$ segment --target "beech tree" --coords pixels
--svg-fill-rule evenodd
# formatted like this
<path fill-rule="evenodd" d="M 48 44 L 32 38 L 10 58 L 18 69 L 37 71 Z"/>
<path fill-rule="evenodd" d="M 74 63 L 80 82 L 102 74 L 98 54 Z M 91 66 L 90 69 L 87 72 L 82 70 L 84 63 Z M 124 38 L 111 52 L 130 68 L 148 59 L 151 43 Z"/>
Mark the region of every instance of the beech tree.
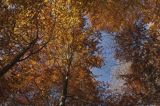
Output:
<path fill-rule="evenodd" d="M 131 62 L 131 66 L 129 70 L 129 74 L 126 74 L 120 76 L 124 79 L 125 79 L 128 86 L 132 91 L 133 95 L 134 96 L 140 100 L 134 101 L 138 104 L 149 105 L 155 104 L 155 105 L 159 104 L 159 83 L 158 85 L 159 77 L 159 27 L 158 29 L 159 24 L 158 19 L 159 21 L 159 13 L 158 9 L 160 2 L 158 1 L 146 1 L 144 2 L 138 6 L 135 3 L 135 12 L 137 17 L 133 20 L 134 21 L 128 20 L 131 22 L 127 22 L 126 27 L 121 27 L 121 30 L 115 34 L 116 43 L 118 44 L 117 47 L 116 53 L 117 58 L 124 62 Z"/>
<path fill-rule="evenodd" d="M 5 90 L 9 90 L 2 87 L 7 86 L 7 83 L 2 83 L 9 80 L 11 84 L 13 80 L 13 79 L 9 78 L 13 76 L 17 77 L 17 76 L 22 69 L 18 69 L 17 67 L 25 65 L 22 61 L 27 60 L 40 51 L 53 39 L 54 18 L 51 15 L 50 7 L 46 2 L 42 1 L 34 1 L 36 2 L 31 1 L 27 1 L 23 2 L 9 0 L 5 1 L 6 0 L 2 1 L 1 1 L 0 5 L 1 9 L 0 16 L 1 14 L 0 23 L 1 21 L 0 30 L 0 36 L 1 34 L 0 43 L 0 51 L 1 49 L 0 56 L 1 60 L 0 61 L 0 70 L 1 84 L 0 84 L 2 89 L 0 90 L 1 96 L 2 98 L 8 96 L 6 95 L 5 94 Z M 27 64 L 30 65 L 31 63 Z"/>
<path fill-rule="evenodd" d="M 0 77 L 4 76 L 9 70 L 19 62 L 24 60 L 28 58 L 32 55 L 40 51 L 53 37 L 52 38 L 53 26 L 55 24 L 46 25 L 49 23 L 53 23 L 53 20 L 51 16 L 48 16 L 51 11 L 47 10 L 49 8 L 45 6 L 45 2 L 39 1 L 34 2 L 30 1 L 22 2 L 14 1 L 10 0 L 12 1 L 1 1 L 1 27 L 0 25 L 1 33 L 1 45 L 0 43 L 1 49 L 1 59 L 0 63 L 1 67 L 0 72 Z M 44 9 L 45 11 L 47 13 L 44 13 Z M 47 15 L 47 16 L 46 18 L 45 15 Z"/>
<path fill-rule="evenodd" d="M 53 54 L 53 60 L 54 58 L 56 59 L 54 64 L 57 69 L 57 71 L 59 71 L 61 76 L 62 90 L 60 102 L 59 106 L 65 106 L 66 101 L 68 97 L 68 93 L 70 92 L 70 85 L 72 85 L 72 80 L 74 81 L 73 77 L 79 72 L 77 71 L 87 71 L 83 74 L 88 73 L 88 77 L 90 76 L 92 66 L 93 67 L 100 67 L 102 63 L 102 59 L 99 54 L 100 54 L 100 51 L 98 45 L 99 41 L 101 37 L 99 32 L 94 32 L 89 28 L 85 28 L 84 25 L 84 21 L 82 13 L 77 7 L 71 5 L 70 2 L 64 2 L 64 6 L 63 3 L 62 1 L 58 1 L 57 4 L 58 5 L 62 5 L 63 7 L 59 6 L 59 9 L 58 6 L 57 6 L 56 10 L 58 15 L 57 18 L 58 23 L 55 29 L 56 29 L 57 33 L 56 34 L 56 38 L 52 45 L 55 52 Z M 80 97 L 76 98 L 79 99 L 79 98 Z"/>

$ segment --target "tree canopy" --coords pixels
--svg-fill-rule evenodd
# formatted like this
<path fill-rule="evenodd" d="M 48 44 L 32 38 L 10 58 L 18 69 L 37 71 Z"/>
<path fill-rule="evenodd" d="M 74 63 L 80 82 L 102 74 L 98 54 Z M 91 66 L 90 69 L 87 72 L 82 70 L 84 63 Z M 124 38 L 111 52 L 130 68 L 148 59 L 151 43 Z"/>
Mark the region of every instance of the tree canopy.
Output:
<path fill-rule="evenodd" d="M 15 106 L 19 105 L 40 106 L 97 106 L 101 105 L 118 106 L 122 105 L 126 106 L 135 105 L 158 105 L 160 100 L 160 28 L 160 0 L 1 0 L 0 3 L 0 105 Z M 107 31 L 112 37 L 113 35 L 116 45 L 115 54 L 115 58 L 122 62 L 130 62 L 131 64 L 127 73 L 118 76 L 125 81 L 128 89 L 126 90 L 124 94 L 116 94 L 111 91 L 108 91 L 108 84 L 97 81 L 92 71 L 93 68 L 101 68 L 104 64 L 103 48 L 100 44 L 102 40 L 102 35 L 101 31 Z"/>

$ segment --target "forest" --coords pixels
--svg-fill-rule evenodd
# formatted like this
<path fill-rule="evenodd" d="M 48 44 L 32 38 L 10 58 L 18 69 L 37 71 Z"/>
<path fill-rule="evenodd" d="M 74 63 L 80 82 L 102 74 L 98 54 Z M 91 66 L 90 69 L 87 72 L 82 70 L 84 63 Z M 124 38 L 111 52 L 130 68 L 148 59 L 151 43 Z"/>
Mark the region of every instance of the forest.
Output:
<path fill-rule="evenodd" d="M 160 0 L 0 0 L 0 106 L 160 106 Z M 114 52 L 111 53 L 118 64 L 114 70 L 114 74 L 112 70 L 101 68 L 105 66 L 112 67 L 107 64 L 112 62 L 104 55 L 104 51 L 110 51 L 104 46 L 108 43 L 104 40 L 107 36 L 111 37 L 114 42 L 114 47 L 112 44 Z M 109 81 L 105 80 L 98 80 L 97 77 L 102 77 L 98 75 L 100 72 L 95 73 L 94 69 L 100 69 L 104 72 L 109 72 L 116 75 L 115 79 L 119 83 L 111 83 L 111 78 L 108 77 Z M 118 86 L 116 91 L 112 85 Z M 107 73 L 103 73 L 102 76 L 106 76 Z M 105 63 L 107 59 L 109 63 Z"/>

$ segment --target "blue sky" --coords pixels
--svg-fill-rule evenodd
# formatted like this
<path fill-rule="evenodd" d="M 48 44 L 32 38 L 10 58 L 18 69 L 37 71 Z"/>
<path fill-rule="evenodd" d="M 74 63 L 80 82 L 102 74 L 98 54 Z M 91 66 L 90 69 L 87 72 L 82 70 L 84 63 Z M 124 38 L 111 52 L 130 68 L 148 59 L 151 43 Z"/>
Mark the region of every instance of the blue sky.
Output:
<path fill-rule="evenodd" d="M 101 68 L 96 68 L 92 69 L 94 74 L 97 76 L 100 76 L 96 78 L 96 79 L 100 81 L 104 81 L 108 82 L 110 81 L 112 76 L 111 75 L 111 70 L 115 67 L 117 63 L 114 57 L 114 44 L 115 46 L 114 42 L 113 37 L 106 32 L 105 31 L 101 31 L 102 36 L 102 40 L 100 44 L 103 46 L 103 55 L 105 59 L 104 60 L 105 65 Z M 91 25 L 91 23 L 87 16 L 82 17 L 84 18 L 85 22 L 85 28 L 90 27 Z"/>
<path fill-rule="evenodd" d="M 113 37 L 106 32 L 102 31 L 102 39 L 101 44 L 103 47 L 103 56 L 106 58 L 104 59 L 105 65 L 101 68 L 94 68 L 93 71 L 94 74 L 100 76 L 96 78 L 97 80 L 101 81 L 105 81 L 109 82 L 111 79 L 111 71 L 117 64 L 116 59 L 114 57 L 114 44 L 115 46 L 114 42 Z"/>

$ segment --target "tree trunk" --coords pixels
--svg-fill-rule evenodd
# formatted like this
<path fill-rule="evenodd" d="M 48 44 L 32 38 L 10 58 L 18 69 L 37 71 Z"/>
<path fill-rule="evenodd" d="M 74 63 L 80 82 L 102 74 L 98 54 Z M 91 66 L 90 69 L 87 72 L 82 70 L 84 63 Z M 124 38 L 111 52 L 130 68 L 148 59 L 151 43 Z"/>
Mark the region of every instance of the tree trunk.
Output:
<path fill-rule="evenodd" d="M 68 76 L 66 76 L 63 81 L 63 84 L 62 93 L 59 106 L 65 106 L 65 102 L 67 97 L 67 93 L 68 83 Z"/>

